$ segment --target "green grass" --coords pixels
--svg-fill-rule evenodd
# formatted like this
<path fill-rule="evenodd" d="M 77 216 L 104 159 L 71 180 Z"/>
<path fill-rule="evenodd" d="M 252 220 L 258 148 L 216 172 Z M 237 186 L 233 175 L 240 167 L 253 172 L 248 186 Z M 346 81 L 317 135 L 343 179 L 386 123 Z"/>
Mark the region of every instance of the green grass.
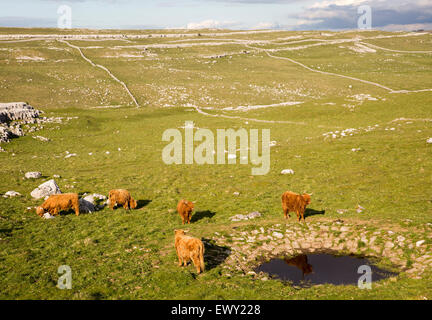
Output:
<path fill-rule="evenodd" d="M 401 117 L 419 119 L 430 118 L 431 93 L 391 94 L 380 88 L 349 80 L 310 72 L 287 61 L 272 59 L 263 53 L 235 54 L 231 58 L 209 59 L 202 56 L 251 49 L 238 45 L 148 50 L 158 55 L 153 59 L 105 58 L 115 52 L 130 54 L 142 51 L 128 48 L 113 50 L 108 47 L 129 43 L 114 40 L 105 42 L 74 41 L 79 46 L 102 46 L 102 49 L 82 49 L 86 56 L 109 69 L 126 84 L 144 107 L 136 110 L 120 84 L 115 82 L 103 71 L 82 60 L 77 51 L 58 42 L 0 43 L 0 48 L 12 49 L 0 51 L 0 102 L 25 101 L 46 112 L 45 116 L 78 116 L 56 130 L 50 130 L 58 125 L 48 125 L 36 134 L 52 139 L 47 143 L 36 141 L 31 134 L 1 145 L 8 153 L 0 153 L 0 194 L 13 189 L 23 197 L 0 200 L 0 298 L 5 299 L 415 299 L 430 298 L 432 276 L 429 268 L 421 280 L 410 279 L 404 272 L 395 280 L 374 284 L 374 290 L 361 290 L 353 286 L 318 286 L 300 290 L 274 280 L 263 281 L 236 274 L 226 278 L 222 263 L 196 277 L 193 266 L 182 269 L 177 266 L 174 245 L 174 229 L 181 228 L 181 219 L 172 211 L 181 197 L 196 201 L 196 212 L 213 212 L 187 227 L 193 236 L 209 238 L 216 232 L 229 236 L 237 225 L 247 231 L 279 222 L 285 226 L 279 197 L 285 190 L 313 192 L 311 209 L 326 210 L 326 214 L 307 217 L 307 223 L 328 222 L 338 219 L 366 224 L 379 230 L 384 227 L 407 230 L 414 238 L 430 238 L 431 213 L 432 148 L 425 140 L 432 136 L 431 121 L 390 122 Z M 192 120 L 197 127 L 211 129 L 214 133 L 221 128 L 271 129 L 271 140 L 277 141 L 277 146 L 271 148 L 271 171 L 266 176 L 251 176 L 252 165 L 165 165 L 162 161 L 162 134 L 166 129 L 179 127 Z M 337 46 L 320 46 L 302 51 L 283 51 L 274 54 L 292 58 L 313 67 L 322 66 L 322 70 L 363 78 L 399 89 L 432 88 L 430 55 L 396 55 L 382 51 L 360 55 Z M 30 193 L 35 187 L 55 174 L 61 175 L 57 182 L 63 192 L 92 192 L 106 194 L 113 188 L 128 188 L 136 199 L 151 201 L 145 206 L 130 212 L 105 209 L 95 213 L 76 216 L 69 214 L 48 221 L 25 209 L 42 203 L 31 199 Z M 188 104 L 215 108 L 206 112 L 259 119 L 292 121 L 304 124 L 275 124 L 204 116 L 188 108 L 161 108 L 165 103 L 179 107 Z M 279 103 L 287 101 L 302 101 L 298 106 L 269 108 L 243 112 L 221 111 L 223 107 Z M 73 290 L 57 290 L 57 267 L 65 264 L 71 266 L 73 274 Z M 323 133 L 380 124 L 376 130 L 338 139 L 324 139 Z M 431 35 L 409 38 L 412 50 L 431 50 Z M 263 218 L 240 223 L 230 222 L 229 217 L 254 211 L 262 212 Z M 303 33 L 236 35 L 237 39 L 276 39 Z M 0 29 L 0 33 L 52 33 L 52 30 Z M 350 96 L 363 93 L 376 97 L 379 101 L 352 102 Z M 406 42 L 405 38 L 394 38 L 390 44 L 382 40 L 371 43 L 390 48 Z M 42 171 L 44 180 L 24 180 L 24 172 Z M 47 60 L 19 62 L 15 57 L 41 55 Z M 375 70 L 389 55 L 395 60 L 387 67 Z M 122 105 L 120 109 L 90 109 L 106 105 Z M 281 169 L 294 169 L 295 175 L 280 175 Z M 332 38 L 343 38 L 357 35 L 335 33 Z M 79 156 L 64 160 L 66 150 Z M 358 214 L 354 209 L 359 204 L 366 209 Z M 353 112 L 343 104 L 356 104 Z M 319 33 L 305 33 L 312 38 L 320 37 Z M 349 209 L 345 214 L 337 214 L 337 209 Z M 352 152 L 351 148 L 361 148 L 360 152 Z M 287 228 L 296 223 L 292 220 L 287 223 Z M 63 50 L 49 50 L 49 45 Z"/>

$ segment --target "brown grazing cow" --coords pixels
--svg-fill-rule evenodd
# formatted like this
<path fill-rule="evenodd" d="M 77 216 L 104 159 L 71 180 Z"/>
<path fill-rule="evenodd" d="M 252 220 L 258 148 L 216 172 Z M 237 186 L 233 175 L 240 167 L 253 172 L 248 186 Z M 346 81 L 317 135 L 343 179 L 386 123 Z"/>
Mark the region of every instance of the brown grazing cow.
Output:
<path fill-rule="evenodd" d="M 175 230 L 175 246 L 179 262 L 178 265 L 181 266 L 186 266 L 189 261 L 192 260 L 198 274 L 204 271 L 205 267 L 204 262 L 204 244 L 200 239 L 192 237 L 185 235 L 185 230 Z"/>
<path fill-rule="evenodd" d="M 132 197 L 129 191 L 128 191 L 124 189 L 116 189 L 109 191 L 109 205 L 112 210 L 114 210 L 115 205 L 122 205 L 126 210 L 130 209 L 134 209 L 137 207 L 137 203 Z"/>
<path fill-rule="evenodd" d="M 282 194 L 282 205 L 285 219 L 290 218 L 289 212 L 296 212 L 298 220 L 303 219 L 304 222 L 304 213 L 307 205 L 311 204 L 311 195 L 306 193 L 302 195 L 292 192 L 288 191 Z"/>
<path fill-rule="evenodd" d="M 60 211 L 67 211 L 71 209 L 75 211 L 76 216 L 79 216 L 79 201 L 77 193 L 70 193 L 66 194 L 58 194 L 52 195 L 40 206 L 36 208 L 36 213 L 42 217 L 46 211 L 53 215 L 58 215 Z"/>
<path fill-rule="evenodd" d="M 177 210 L 182 220 L 182 224 L 185 224 L 186 221 L 189 225 L 191 220 L 192 214 L 192 212 L 194 208 L 194 203 L 190 201 L 184 200 L 180 200 L 177 206 Z"/>

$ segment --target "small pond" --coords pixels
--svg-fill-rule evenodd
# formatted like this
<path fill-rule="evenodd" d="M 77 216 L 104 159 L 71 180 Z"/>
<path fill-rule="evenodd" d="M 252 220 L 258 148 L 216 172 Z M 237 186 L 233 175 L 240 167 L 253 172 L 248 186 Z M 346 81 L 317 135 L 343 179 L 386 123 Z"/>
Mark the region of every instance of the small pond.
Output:
<path fill-rule="evenodd" d="M 370 259 L 349 255 L 341 256 L 324 253 L 318 253 L 316 254 L 303 254 L 287 258 L 274 258 L 269 261 L 263 263 L 255 269 L 255 272 L 263 272 L 268 274 L 273 278 L 279 279 L 283 281 L 290 281 L 293 285 L 300 286 L 308 286 L 322 284 L 345 285 L 357 285 L 359 278 L 367 272 L 359 270 L 359 266 L 370 266 L 372 282 L 391 277 L 396 276 L 396 273 L 385 270 L 378 267 Z"/>

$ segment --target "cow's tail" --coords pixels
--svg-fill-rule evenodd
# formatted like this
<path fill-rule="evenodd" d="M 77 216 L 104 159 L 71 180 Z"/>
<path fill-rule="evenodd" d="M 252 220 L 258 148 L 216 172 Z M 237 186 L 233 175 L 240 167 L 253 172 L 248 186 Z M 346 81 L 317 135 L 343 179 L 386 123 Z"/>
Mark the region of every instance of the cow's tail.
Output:
<path fill-rule="evenodd" d="M 204 255 L 204 245 L 201 241 L 200 245 L 200 249 L 199 247 L 200 253 L 200 268 L 202 272 L 205 270 Z"/>

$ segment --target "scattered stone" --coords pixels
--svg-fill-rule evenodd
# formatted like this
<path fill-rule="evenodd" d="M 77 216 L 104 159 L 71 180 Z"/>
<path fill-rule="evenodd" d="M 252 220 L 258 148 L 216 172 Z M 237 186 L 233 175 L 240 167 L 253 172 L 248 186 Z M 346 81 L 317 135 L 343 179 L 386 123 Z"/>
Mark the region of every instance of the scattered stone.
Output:
<path fill-rule="evenodd" d="M 29 172 L 25 173 L 25 178 L 30 179 L 37 179 L 42 177 L 42 176 L 41 172 Z"/>
<path fill-rule="evenodd" d="M 51 213 L 46 212 L 42 217 L 44 219 L 51 219 L 56 218 L 50 214 Z"/>
<path fill-rule="evenodd" d="M 421 245 L 425 243 L 425 240 L 421 240 L 416 242 L 416 247 L 420 247 Z"/>
<path fill-rule="evenodd" d="M 56 174 L 54 174 L 53 177 L 56 178 L 61 178 L 61 176 Z"/>
<path fill-rule="evenodd" d="M 294 174 L 294 171 L 291 169 L 285 169 L 281 171 L 281 174 L 286 175 L 290 174 Z"/>
<path fill-rule="evenodd" d="M 248 220 L 256 218 L 261 216 L 261 213 L 260 213 L 256 211 L 251 213 L 250 213 L 246 215 L 238 214 L 230 218 L 231 221 L 236 222 L 244 220 Z"/>
<path fill-rule="evenodd" d="M 10 191 L 6 192 L 3 196 L 4 198 L 8 198 L 12 197 L 21 196 L 21 194 L 15 191 Z"/>
<path fill-rule="evenodd" d="M 39 140 L 43 142 L 49 142 L 50 140 L 51 139 L 41 136 L 33 136 L 33 138 Z"/>
<path fill-rule="evenodd" d="M 282 239 L 284 237 L 282 233 L 278 232 L 273 232 L 272 236 L 276 237 L 277 238 Z"/>
<path fill-rule="evenodd" d="M 346 213 L 348 210 L 346 209 L 337 209 L 337 213 L 342 214 Z"/>
<path fill-rule="evenodd" d="M 31 192 L 31 196 L 36 199 L 40 199 L 44 198 L 53 194 L 60 194 L 62 193 L 60 189 L 56 183 L 53 179 L 50 180 L 40 185 L 35 189 Z"/>
<path fill-rule="evenodd" d="M 234 192 L 233 195 L 238 196 L 241 194 L 238 192 Z"/>
<path fill-rule="evenodd" d="M 352 148 L 351 151 L 353 152 L 357 152 L 361 150 L 361 148 Z"/>
<path fill-rule="evenodd" d="M 427 143 L 430 144 L 432 144 L 432 138 L 428 138 L 430 139 L 427 139 Z"/>
<path fill-rule="evenodd" d="M 77 156 L 77 154 L 73 153 L 69 153 L 63 158 L 67 159 L 68 158 Z"/>
<path fill-rule="evenodd" d="M 365 209 L 365 208 L 359 205 L 357 205 L 356 210 L 357 213 L 362 213 Z"/>

